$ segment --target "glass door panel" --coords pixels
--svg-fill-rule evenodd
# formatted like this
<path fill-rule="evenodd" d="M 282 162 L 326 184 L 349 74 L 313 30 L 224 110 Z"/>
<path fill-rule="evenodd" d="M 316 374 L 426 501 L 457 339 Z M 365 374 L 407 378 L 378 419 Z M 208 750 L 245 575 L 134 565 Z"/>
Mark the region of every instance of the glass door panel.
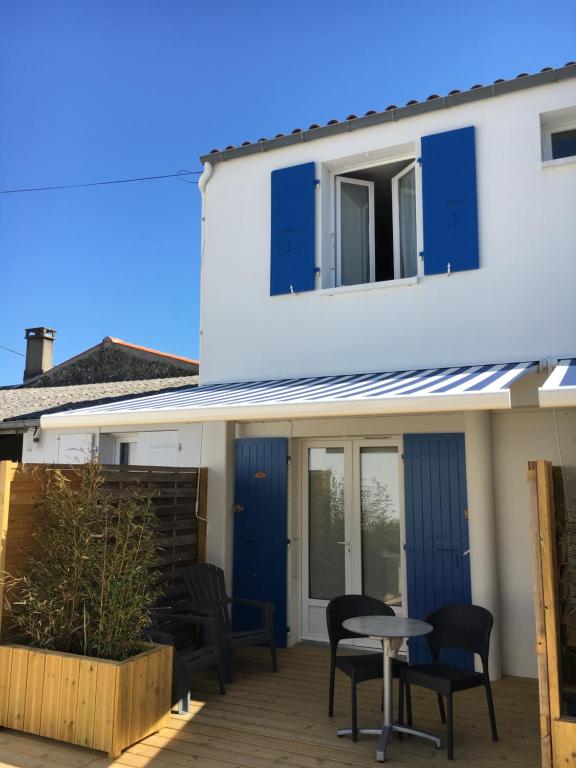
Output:
<path fill-rule="evenodd" d="M 346 592 L 345 555 L 345 506 L 344 485 L 345 463 L 344 448 L 337 447 L 327 448 L 309 448 L 308 459 L 308 487 L 309 599 L 330 601 L 329 600 Z"/>
<path fill-rule="evenodd" d="M 400 507 L 399 461 L 397 447 L 359 447 L 360 550 L 362 593 L 379 599 L 397 608 L 402 604 Z"/>

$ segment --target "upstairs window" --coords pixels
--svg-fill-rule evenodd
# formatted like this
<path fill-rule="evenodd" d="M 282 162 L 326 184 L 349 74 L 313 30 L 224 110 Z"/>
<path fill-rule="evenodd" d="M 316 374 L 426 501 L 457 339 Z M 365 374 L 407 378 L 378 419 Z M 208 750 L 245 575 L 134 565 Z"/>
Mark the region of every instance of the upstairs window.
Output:
<path fill-rule="evenodd" d="M 344 165 L 346 158 L 323 163 L 311 162 L 275 169 L 271 174 L 270 239 L 270 296 L 293 296 L 323 288 L 373 284 L 384 285 L 403 280 L 412 281 L 416 276 L 445 275 L 479 269 L 479 256 L 476 169 L 476 134 L 473 125 L 421 137 L 418 166 L 411 155 L 417 150 L 417 141 L 401 147 L 403 154 L 371 165 Z"/>
<path fill-rule="evenodd" d="M 552 159 L 557 159 L 576 156 L 576 126 L 573 128 L 556 132 L 552 132 L 550 136 Z"/>
<path fill-rule="evenodd" d="M 569 159 L 576 159 L 576 106 L 546 113 L 540 115 L 541 125 L 542 147 L 542 159 L 544 163 Z"/>
<path fill-rule="evenodd" d="M 414 160 L 404 160 L 335 175 L 335 254 L 336 286 L 347 286 L 415 277 L 417 273 L 416 169 Z"/>

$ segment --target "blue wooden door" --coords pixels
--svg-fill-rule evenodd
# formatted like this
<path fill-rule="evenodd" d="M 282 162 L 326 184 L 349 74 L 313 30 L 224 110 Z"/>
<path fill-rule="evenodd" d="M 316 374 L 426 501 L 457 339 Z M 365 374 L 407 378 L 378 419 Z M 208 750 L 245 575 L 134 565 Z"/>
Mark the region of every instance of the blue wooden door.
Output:
<path fill-rule="evenodd" d="M 471 589 L 464 434 L 413 434 L 404 436 L 404 466 L 405 484 L 406 554 L 408 613 L 410 617 L 423 619 L 432 611 L 451 604 L 471 603 Z M 410 641 L 410 659 L 412 663 L 424 663 L 430 660 L 425 638 Z M 471 654 L 456 649 L 443 653 L 442 660 L 447 663 L 473 668 L 473 659 Z"/>
<path fill-rule="evenodd" d="M 287 605 L 287 440 L 283 438 L 245 438 L 236 440 L 235 508 L 234 516 L 233 565 L 233 593 L 235 597 L 249 598 L 274 602 L 275 607 L 275 623 L 276 641 L 279 647 L 285 646 L 287 631 L 286 611 Z M 260 614 L 256 609 L 236 606 L 232 617 L 236 629 L 245 629 L 255 626 Z"/>

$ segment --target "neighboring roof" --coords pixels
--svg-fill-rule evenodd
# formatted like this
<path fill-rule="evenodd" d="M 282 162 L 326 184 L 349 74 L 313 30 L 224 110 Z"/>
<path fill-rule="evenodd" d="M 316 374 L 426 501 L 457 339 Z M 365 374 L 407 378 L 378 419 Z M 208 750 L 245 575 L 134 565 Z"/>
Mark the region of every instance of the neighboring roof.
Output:
<path fill-rule="evenodd" d="M 246 141 L 237 147 L 230 145 L 223 150 L 215 149 L 199 158 L 202 163 L 209 162 L 213 164 L 229 159 L 274 149 L 304 141 L 310 141 L 332 135 L 388 122 L 396 121 L 430 111 L 454 106 L 473 101 L 507 94 L 519 90 L 557 82 L 576 76 L 576 62 L 571 61 L 559 68 L 546 67 L 536 74 L 521 73 L 511 80 L 497 79 L 490 85 L 474 84 L 469 90 L 461 91 L 457 89 L 451 90 L 447 96 L 432 94 L 423 101 L 413 99 L 401 108 L 392 103 L 382 111 L 370 110 L 363 116 L 351 114 L 344 120 L 331 119 L 324 127 L 314 123 L 307 129 L 295 128 L 288 135 L 278 134 L 273 138 L 261 138 L 254 142 Z"/>
<path fill-rule="evenodd" d="M 70 386 L 79 384 L 90 383 L 138 380 L 150 380 L 164 378 L 172 378 L 187 374 L 192 375 L 198 374 L 199 362 L 193 359 L 164 352 L 124 341 L 115 337 L 107 336 L 98 344 L 54 366 L 43 373 L 27 380 L 18 387 L 33 387 Z"/>
<path fill-rule="evenodd" d="M 155 349 L 127 342 L 121 339 L 114 337 L 108 336 L 103 339 L 103 342 L 108 342 L 117 345 L 163 357 L 164 357 L 198 366 L 199 362 L 198 360 L 163 352 Z"/>
<path fill-rule="evenodd" d="M 127 426 L 131 424 L 160 424 L 222 420 L 283 419 L 328 416 L 363 415 L 408 412 L 437 412 L 485 409 L 506 409 L 511 407 L 510 388 L 512 383 L 535 368 L 535 362 L 523 362 L 392 372 L 372 373 L 209 385 L 138 398 L 129 401 L 89 407 L 69 413 L 42 417 L 41 428 L 105 426 Z"/>
<path fill-rule="evenodd" d="M 133 397 L 176 391 L 184 387 L 190 388 L 198 385 L 198 376 L 182 376 L 178 377 L 130 381 L 111 382 L 52 387 L 0 389 L 0 429 L 9 427 L 11 421 L 36 420 L 43 414 L 52 413 L 80 408 L 88 404 L 106 404 Z"/>

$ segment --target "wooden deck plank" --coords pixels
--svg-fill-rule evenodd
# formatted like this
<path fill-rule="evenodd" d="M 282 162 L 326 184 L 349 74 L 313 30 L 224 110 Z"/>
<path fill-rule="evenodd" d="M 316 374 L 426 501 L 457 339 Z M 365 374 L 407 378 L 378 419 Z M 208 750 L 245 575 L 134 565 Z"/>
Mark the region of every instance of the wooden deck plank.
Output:
<path fill-rule="evenodd" d="M 279 673 L 270 673 L 267 649 L 246 649 L 239 654 L 235 682 L 229 685 L 225 696 L 219 696 L 215 673 L 209 670 L 197 678 L 193 696 L 192 712 L 187 715 L 172 715 L 167 726 L 129 749 L 115 760 L 109 760 L 99 753 L 7 731 L 0 734 L 1 768 L 52 768 L 56 765 L 95 768 L 277 768 L 366 768 L 377 765 L 375 760 L 376 738 L 362 736 L 356 745 L 347 738 L 338 739 L 335 729 L 349 722 L 349 682 L 342 676 L 337 676 L 335 717 L 332 721 L 327 716 L 328 653 L 324 647 L 301 645 L 279 653 Z M 540 768 L 538 693 L 536 681 L 508 678 L 494 684 L 494 695 L 501 741 L 491 742 L 485 700 L 480 690 L 458 694 L 455 701 L 455 758 L 468 768 Z M 437 751 L 427 742 L 411 738 L 400 742 L 394 738 L 389 747 L 389 762 L 407 768 L 439 768 L 453 765 L 446 759 L 446 749 Z M 428 691 L 413 691 L 415 721 L 417 725 L 444 735 L 444 730 L 439 721 L 436 700 Z M 358 699 L 359 719 L 362 724 L 377 725 L 381 718 L 379 680 L 360 685 Z"/>

